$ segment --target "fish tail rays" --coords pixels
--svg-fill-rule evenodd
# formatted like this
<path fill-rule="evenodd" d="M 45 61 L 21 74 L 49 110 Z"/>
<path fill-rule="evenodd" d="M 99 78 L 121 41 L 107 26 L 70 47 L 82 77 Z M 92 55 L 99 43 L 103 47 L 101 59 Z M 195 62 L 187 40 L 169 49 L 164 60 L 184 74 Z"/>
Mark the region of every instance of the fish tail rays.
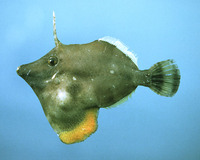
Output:
<path fill-rule="evenodd" d="M 176 93 L 179 87 L 180 81 L 180 72 L 177 65 L 173 62 L 175 61 L 169 59 L 169 60 L 159 62 L 152 66 L 149 71 L 150 71 L 151 78 L 149 88 L 158 94 L 162 96 L 171 97 Z"/>

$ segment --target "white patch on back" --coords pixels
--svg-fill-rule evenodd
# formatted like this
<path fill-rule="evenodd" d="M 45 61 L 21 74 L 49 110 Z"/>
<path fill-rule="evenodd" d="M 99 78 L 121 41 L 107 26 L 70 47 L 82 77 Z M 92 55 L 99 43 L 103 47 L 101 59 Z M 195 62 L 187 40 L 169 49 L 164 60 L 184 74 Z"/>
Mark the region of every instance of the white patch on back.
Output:
<path fill-rule="evenodd" d="M 67 95 L 65 91 L 59 90 L 58 93 L 58 99 L 60 99 L 62 101 L 66 99 L 67 97 Z"/>
<path fill-rule="evenodd" d="M 69 93 L 62 89 L 58 89 L 57 92 L 57 97 L 56 97 L 59 103 L 62 104 L 67 101 L 68 101 L 70 97 Z"/>
<path fill-rule="evenodd" d="M 111 72 L 109 73 L 114 74 L 114 71 L 112 70 L 109 71 Z"/>
<path fill-rule="evenodd" d="M 121 42 L 117 39 L 107 36 L 106 37 L 100 38 L 99 41 L 104 41 L 114 45 L 126 55 L 138 66 L 137 63 L 137 59 L 136 57 L 132 52 L 128 51 L 128 47 L 126 46 Z"/>

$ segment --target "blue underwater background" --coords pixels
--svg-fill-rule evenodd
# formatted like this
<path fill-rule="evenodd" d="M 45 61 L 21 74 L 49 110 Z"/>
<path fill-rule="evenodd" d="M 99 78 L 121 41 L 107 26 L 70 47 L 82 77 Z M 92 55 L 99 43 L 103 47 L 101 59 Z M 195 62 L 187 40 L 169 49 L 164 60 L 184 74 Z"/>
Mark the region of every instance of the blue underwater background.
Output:
<path fill-rule="evenodd" d="M 53 1 L 49 0 L 20 1 L 0 0 L 1 9 L 0 28 L 0 52 L 1 57 L 0 66 L 1 70 L 0 87 L 0 160 L 38 160 L 42 159 L 55 160 L 124 160 L 200 160 L 200 71 L 200 0 L 170 0 L 166 1 L 156 0 L 72 0 Z M 29 63 L 38 59 L 55 47 L 53 36 L 52 14 L 55 10 L 58 38 L 63 44 L 87 43 L 105 36 L 111 36 L 119 39 L 137 54 L 139 69 L 147 69 L 157 62 L 168 59 L 174 59 L 178 65 L 181 73 L 181 80 L 180 87 L 176 95 L 171 98 L 163 97 L 156 94 L 148 88 L 138 87 L 129 100 L 115 108 L 99 110 L 98 130 L 83 142 L 70 145 L 63 144 L 57 136 L 46 119 L 39 101 L 35 94 L 25 81 L 17 75 L 16 70 L 19 65 Z"/>

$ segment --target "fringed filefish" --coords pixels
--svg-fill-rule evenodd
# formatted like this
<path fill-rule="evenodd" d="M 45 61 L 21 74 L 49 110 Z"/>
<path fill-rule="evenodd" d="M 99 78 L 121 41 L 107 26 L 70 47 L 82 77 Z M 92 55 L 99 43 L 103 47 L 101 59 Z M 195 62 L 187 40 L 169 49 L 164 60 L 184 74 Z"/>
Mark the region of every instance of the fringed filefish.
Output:
<path fill-rule="evenodd" d="M 31 63 L 23 65 L 17 68 L 17 74 L 23 78 L 31 87 L 38 97 L 48 120 L 54 130 L 58 135 L 61 141 L 67 144 L 70 144 L 83 141 L 97 130 L 97 124 L 98 112 L 100 108 L 105 108 L 116 104 L 129 95 L 139 86 L 149 87 L 153 91 L 162 96 L 171 97 L 177 92 L 180 81 L 180 72 L 173 60 L 160 61 L 147 70 L 139 70 L 137 64 L 137 58 L 120 41 L 110 37 L 105 37 L 87 44 L 77 44 L 65 45 L 60 42 L 57 37 L 56 30 L 55 15 L 53 12 L 53 34 L 56 47 L 40 59 Z"/>

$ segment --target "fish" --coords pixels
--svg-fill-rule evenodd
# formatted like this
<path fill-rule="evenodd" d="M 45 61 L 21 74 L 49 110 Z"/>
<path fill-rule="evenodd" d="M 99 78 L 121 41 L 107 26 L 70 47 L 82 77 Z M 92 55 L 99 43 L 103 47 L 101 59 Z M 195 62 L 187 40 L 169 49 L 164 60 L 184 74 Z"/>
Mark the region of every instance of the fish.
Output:
<path fill-rule="evenodd" d="M 73 44 L 65 45 L 58 40 L 56 30 L 56 25 L 55 14 L 53 11 L 53 31 L 55 46 L 51 51 L 39 59 L 31 63 L 22 65 L 17 68 L 17 74 L 24 79 L 33 90 L 37 96 L 41 104 L 46 117 L 61 141 L 66 144 L 71 144 L 81 142 L 86 139 L 97 130 L 98 124 L 97 120 L 98 118 L 99 109 L 111 107 L 119 104 L 124 101 L 135 91 L 138 86 L 148 87 L 160 96 L 172 97 L 178 90 L 180 82 L 180 71 L 174 61 L 170 59 L 158 62 L 148 69 L 144 70 L 139 70 L 136 57 L 125 45 L 115 38 L 107 37 L 101 38 L 90 43 L 84 44 Z"/>

